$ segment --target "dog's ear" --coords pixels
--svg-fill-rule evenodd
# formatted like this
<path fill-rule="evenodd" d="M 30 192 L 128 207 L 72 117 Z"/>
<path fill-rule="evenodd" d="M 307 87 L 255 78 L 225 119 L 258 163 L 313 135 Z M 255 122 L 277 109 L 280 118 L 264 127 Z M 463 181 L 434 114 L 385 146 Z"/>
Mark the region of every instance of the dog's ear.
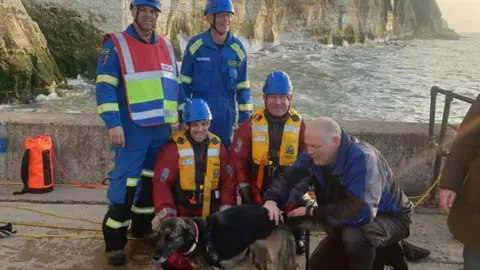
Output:
<path fill-rule="evenodd" d="M 159 229 L 157 228 L 150 233 L 145 235 L 143 239 L 147 244 L 152 246 L 156 246 L 157 244 L 160 240 L 162 236 Z"/>
<path fill-rule="evenodd" d="M 161 239 L 161 235 L 151 232 L 153 233 L 148 234 L 144 236 L 144 240 L 148 245 L 152 246 L 156 246 L 160 239 Z"/>

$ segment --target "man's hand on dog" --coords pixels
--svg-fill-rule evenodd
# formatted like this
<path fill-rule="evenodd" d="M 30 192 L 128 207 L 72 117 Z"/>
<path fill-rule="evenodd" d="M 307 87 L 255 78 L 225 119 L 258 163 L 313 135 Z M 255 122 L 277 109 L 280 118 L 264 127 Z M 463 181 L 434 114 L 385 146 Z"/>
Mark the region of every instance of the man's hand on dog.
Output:
<path fill-rule="evenodd" d="M 283 222 L 282 212 L 278 207 L 276 202 L 274 201 L 268 200 L 270 201 L 266 201 L 263 206 L 268 210 L 269 214 L 269 218 L 270 220 L 274 220 L 276 225 L 278 225 L 279 221 Z"/>

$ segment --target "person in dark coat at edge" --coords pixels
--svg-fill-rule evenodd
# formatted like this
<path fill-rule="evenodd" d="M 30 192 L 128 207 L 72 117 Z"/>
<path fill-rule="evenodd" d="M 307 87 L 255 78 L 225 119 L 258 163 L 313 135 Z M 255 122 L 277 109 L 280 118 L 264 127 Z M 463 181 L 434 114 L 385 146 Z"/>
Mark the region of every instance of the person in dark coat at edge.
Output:
<path fill-rule="evenodd" d="M 388 252 L 395 261 L 390 261 L 395 270 L 409 269 L 400 242 L 409 236 L 413 205 L 394 178 L 392 171 L 383 155 L 371 145 L 351 136 L 330 118 L 320 117 L 310 122 L 306 127 L 305 136 L 306 151 L 300 154 L 297 160 L 277 177 L 264 195 L 264 205 L 269 211 L 269 217 L 277 223 L 281 218 L 281 209 L 294 209 L 286 212 L 288 217 L 305 216 L 326 223 L 328 236 L 320 243 L 310 257 L 310 269 L 323 269 L 327 265 L 340 269 L 360 270 L 383 269 L 383 264 L 374 263 L 377 251 Z M 317 205 L 294 207 L 288 204 L 303 201 L 303 196 L 309 189 L 312 184 L 314 187 Z M 334 247 L 342 246 L 344 255 L 334 251 Z"/>
<path fill-rule="evenodd" d="M 183 118 L 188 127 L 188 131 L 177 131 L 172 134 L 172 141 L 164 146 L 159 153 L 155 164 L 153 184 L 153 200 L 156 214 L 160 221 L 170 216 L 207 217 L 214 212 L 221 211 L 230 207 L 236 205 L 236 182 L 232 168 L 228 163 L 228 153 L 220 138 L 208 131 L 212 116 L 208 104 L 203 100 L 196 97 L 186 102 L 183 113 Z M 163 269 L 193 269 L 187 260 L 180 254 L 175 253 L 162 265 Z"/>
<path fill-rule="evenodd" d="M 234 137 L 233 144 L 229 151 L 229 157 L 234 170 L 243 204 L 263 204 L 262 196 L 270 185 L 272 180 L 282 169 L 295 161 L 299 153 L 303 151 L 305 147 L 303 140 L 304 136 L 305 124 L 301 115 L 291 108 L 291 101 L 293 97 L 293 87 L 288 74 L 282 71 L 273 71 L 266 78 L 263 90 L 265 106 L 257 108 L 251 117 L 241 124 Z M 298 230 L 294 232 L 297 248 L 297 254 L 305 253 L 305 230 Z"/>
<path fill-rule="evenodd" d="M 439 181 L 440 193 L 440 205 L 448 215 L 448 227 L 454 238 L 461 242 L 464 246 L 463 254 L 464 260 L 464 270 L 475 270 L 480 269 L 480 162 L 480 95 L 479 95 L 465 116 L 461 124 L 457 135 L 451 147 L 448 155 Z"/>

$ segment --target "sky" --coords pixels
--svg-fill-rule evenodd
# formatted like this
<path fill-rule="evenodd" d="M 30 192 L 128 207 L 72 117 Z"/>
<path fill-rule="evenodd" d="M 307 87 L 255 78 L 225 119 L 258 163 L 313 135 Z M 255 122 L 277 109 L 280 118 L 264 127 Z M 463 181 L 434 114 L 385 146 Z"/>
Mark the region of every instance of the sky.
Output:
<path fill-rule="evenodd" d="M 437 0 L 443 15 L 444 19 L 446 19 L 448 23 L 450 28 L 454 29 L 457 32 L 475 32 L 480 33 L 480 0 Z M 421 0 L 415 0 L 418 1 L 423 1 Z"/>

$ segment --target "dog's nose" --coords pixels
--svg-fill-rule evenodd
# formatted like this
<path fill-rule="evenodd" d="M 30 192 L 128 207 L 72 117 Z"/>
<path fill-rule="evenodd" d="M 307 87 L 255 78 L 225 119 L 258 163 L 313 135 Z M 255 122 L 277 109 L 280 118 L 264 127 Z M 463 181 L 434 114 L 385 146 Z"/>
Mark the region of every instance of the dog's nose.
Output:
<path fill-rule="evenodd" d="M 152 255 L 153 260 L 158 263 L 163 263 L 168 260 L 167 255 L 166 257 L 164 253 L 163 255 L 163 252 L 158 251 L 154 251 Z"/>
<path fill-rule="evenodd" d="M 156 261 L 160 261 L 161 257 L 162 257 L 160 253 L 154 252 L 152 256 L 153 260 Z"/>

